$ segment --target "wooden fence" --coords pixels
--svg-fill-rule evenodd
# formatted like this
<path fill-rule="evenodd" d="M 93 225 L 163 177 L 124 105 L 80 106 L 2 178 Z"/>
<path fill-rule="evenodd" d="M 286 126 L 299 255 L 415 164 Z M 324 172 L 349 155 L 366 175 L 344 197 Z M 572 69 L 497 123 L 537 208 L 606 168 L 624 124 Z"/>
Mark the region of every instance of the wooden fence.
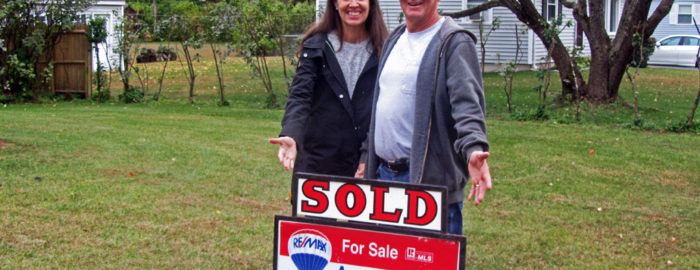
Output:
<path fill-rule="evenodd" d="M 90 45 L 85 35 L 86 29 L 84 25 L 76 25 L 74 29 L 62 35 L 54 49 L 51 61 L 54 64 L 53 77 L 49 84 L 49 90 L 54 94 L 59 94 L 64 93 L 71 94 L 82 94 L 88 99 L 91 94 L 91 88 L 92 58 Z"/>

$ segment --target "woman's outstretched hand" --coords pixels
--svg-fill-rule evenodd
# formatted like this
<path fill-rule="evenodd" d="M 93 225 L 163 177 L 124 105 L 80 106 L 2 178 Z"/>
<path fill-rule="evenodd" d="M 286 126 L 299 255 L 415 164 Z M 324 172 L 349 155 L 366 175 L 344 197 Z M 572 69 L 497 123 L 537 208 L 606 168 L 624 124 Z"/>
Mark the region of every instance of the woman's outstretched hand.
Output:
<path fill-rule="evenodd" d="M 295 141 L 293 138 L 286 136 L 282 137 L 276 138 L 270 138 L 269 141 L 270 143 L 279 145 L 278 157 L 280 162 L 285 168 L 287 170 L 293 169 L 295 160 L 297 155 L 297 146 Z"/>

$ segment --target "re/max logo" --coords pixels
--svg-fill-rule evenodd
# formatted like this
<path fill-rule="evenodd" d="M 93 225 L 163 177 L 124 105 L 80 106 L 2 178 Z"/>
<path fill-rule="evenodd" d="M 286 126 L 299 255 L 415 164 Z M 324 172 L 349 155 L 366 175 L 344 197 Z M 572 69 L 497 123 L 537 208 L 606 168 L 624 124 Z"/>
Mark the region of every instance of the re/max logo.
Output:
<path fill-rule="evenodd" d="M 293 239 L 293 245 L 296 249 L 297 248 L 307 247 L 326 252 L 326 247 L 327 243 L 321 239 L 315 238 L 317 239 L 312 239 L 311 240 L 309 236 L 301 236 Z"/>

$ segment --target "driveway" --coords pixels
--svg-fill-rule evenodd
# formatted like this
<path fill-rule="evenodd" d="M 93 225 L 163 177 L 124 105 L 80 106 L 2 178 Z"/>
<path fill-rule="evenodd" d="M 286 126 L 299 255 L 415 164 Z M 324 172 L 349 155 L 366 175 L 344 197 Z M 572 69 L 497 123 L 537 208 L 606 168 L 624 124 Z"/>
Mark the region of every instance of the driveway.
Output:
<path fill-rule="evenodd" d="M 660 68 L 677 69 L 692 70 L 696 70 L 696 68 L 692 67 L 673 66 L 661 65 L 651 65 L 651 64 L 646 67 L 653 68 Z"/>

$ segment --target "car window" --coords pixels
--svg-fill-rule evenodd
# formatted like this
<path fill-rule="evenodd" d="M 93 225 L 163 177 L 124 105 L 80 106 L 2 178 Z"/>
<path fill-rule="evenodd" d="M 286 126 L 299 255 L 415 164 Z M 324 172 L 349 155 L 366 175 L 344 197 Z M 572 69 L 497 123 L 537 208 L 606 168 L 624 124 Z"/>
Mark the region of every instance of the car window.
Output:
<path fill-rule="evenodd" d="M 671 37 L 673 38 L 669 38 L 662 41 L 661 42 L 660 44 L 663 46 L 675 46 L 680 44 L 682 38 L 680 37 Z"/>
<path fill-rule="evenodd" d="M 700 45 L 700 39 L 692 37 L 685 37 L 683 41 L 683 45 L 692 46 L 696 46 Z"/>

